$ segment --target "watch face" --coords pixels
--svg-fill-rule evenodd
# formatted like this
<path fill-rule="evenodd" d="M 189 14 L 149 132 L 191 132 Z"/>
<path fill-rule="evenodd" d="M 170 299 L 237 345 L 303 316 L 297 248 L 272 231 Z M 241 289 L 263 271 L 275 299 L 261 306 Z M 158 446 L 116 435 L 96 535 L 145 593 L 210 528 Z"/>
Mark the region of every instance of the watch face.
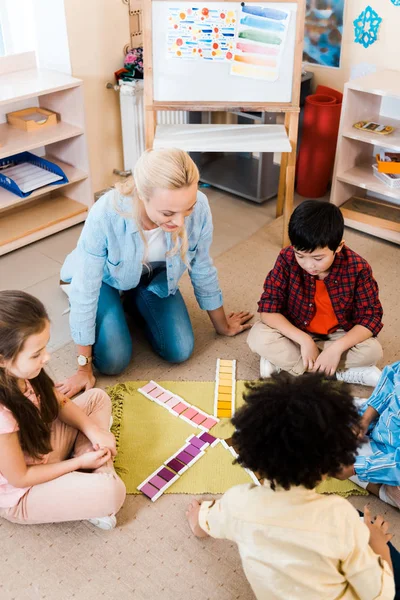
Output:
<path fill-rule="evenodd" d="M 79 356 L 78 357 L 78 364 L 81 366 L 85 366 L 87 363 L 87 358 L 85 356 L 81 355 Z"/>

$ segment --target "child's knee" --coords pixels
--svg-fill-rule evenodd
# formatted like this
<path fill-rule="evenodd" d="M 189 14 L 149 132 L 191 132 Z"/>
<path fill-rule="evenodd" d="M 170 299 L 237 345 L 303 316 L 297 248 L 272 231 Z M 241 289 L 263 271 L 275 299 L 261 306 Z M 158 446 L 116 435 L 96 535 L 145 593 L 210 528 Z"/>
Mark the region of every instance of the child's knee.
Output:
<path fill-rule="evenodd" d="M 107 516 L 118 513 L 125 500 L 126 494 L 126 489 L 125 485 L 116 473 L 106 473 L 98 475 L 104 478 L 102 489 L 102 500 L 104 516 Z"/>
<path fill-rule="evenodd" d="M 262 348 L 265 342 L 263 342 L 263 336 L 264 330 L 268 329 L 268 327 L 260 321 L 252 326 L 248 335 L 247 339 L 247 343 L 253 353 L 258 353 L 256 354 L 262 355 Z"/>
<path fill-rule="evenodd" d="M 360 366 L 371 366 L 375 365 L 382 359 L 383 355 L 383 350 L 381 345 L 377 338 L 373 337 L 357 345 L 356 348 L 360 354 L 360 360 L 364 364 L 360 364 Z"/>

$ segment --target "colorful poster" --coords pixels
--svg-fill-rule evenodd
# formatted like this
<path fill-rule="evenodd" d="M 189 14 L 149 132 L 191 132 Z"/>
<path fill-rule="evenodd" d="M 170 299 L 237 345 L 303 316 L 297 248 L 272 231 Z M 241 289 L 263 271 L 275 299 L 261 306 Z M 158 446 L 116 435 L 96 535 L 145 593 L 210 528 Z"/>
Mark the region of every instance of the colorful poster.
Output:
<path fill-rule="evenodd" d="M 233 60 L 231 66 L 231 74 L 254 79 L 261 79 L 275 82 L 279 77 L 280 62 L 285 47 L 285 43 L 290 17 L 290 12 L 283 9 L 268 8 L 261 6 L 245 4 L 241 6 L 235 42 Z"/>
<path fill-rule="evenodd" d="M 216 8 L 196 7 L 192 6 L 188 8 L 168 8 L 168 56 L 181 59 L 202 59 L 214 61 L 231 61 L 233 54 L 233 49 L 236 21 L 236 11 Z"/>
<path fill-rule="evenodd" d="M 315 64 L 328 67 L 339 68 L 340 62 L 343 27 L 344 0 L 307 0 L 306 9 L 305 30 L 303 60 L 311 64 Z"/>

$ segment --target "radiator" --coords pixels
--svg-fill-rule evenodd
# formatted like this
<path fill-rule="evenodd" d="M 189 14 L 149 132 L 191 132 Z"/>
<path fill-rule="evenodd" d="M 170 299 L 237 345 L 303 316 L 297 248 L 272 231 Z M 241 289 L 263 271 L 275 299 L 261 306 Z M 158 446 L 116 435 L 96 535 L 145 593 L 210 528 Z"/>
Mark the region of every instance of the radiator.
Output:
<path fill-rule="evenodd" d="M 144 103 L 143 99 L 144 87 L 143 80 L 137 80 L 133 82 L 123 83 L 120 87 L 120 103 L 122 130 L 124 165 L 125 171 L 132 171 L 138 159 L 145 149 L 144 112 Z M 157 117 L 157 123 L 162 124 L 186 124 L 188 120 L 186 111 L 159 111 Z"/>

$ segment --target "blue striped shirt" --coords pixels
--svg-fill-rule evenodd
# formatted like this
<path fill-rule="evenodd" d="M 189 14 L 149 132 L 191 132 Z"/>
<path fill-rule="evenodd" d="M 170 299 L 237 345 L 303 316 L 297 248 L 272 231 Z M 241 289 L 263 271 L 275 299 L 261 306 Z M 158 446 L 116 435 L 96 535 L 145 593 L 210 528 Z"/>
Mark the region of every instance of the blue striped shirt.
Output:
<path fill-rule="evenodd" d="M 400 361 L 385 367 L 378 383 L 370 398 L 359 407 L 362 414 L 370 406 L 379 413 L 379 417 L 371 425 L 368 431 L 368 435 L 373 452 L 372 456 L 364 456 L 362 447 L 354 465 L 357 476 L 363 481 L 386 484 L 394 486 L 400 485 Z"/>

